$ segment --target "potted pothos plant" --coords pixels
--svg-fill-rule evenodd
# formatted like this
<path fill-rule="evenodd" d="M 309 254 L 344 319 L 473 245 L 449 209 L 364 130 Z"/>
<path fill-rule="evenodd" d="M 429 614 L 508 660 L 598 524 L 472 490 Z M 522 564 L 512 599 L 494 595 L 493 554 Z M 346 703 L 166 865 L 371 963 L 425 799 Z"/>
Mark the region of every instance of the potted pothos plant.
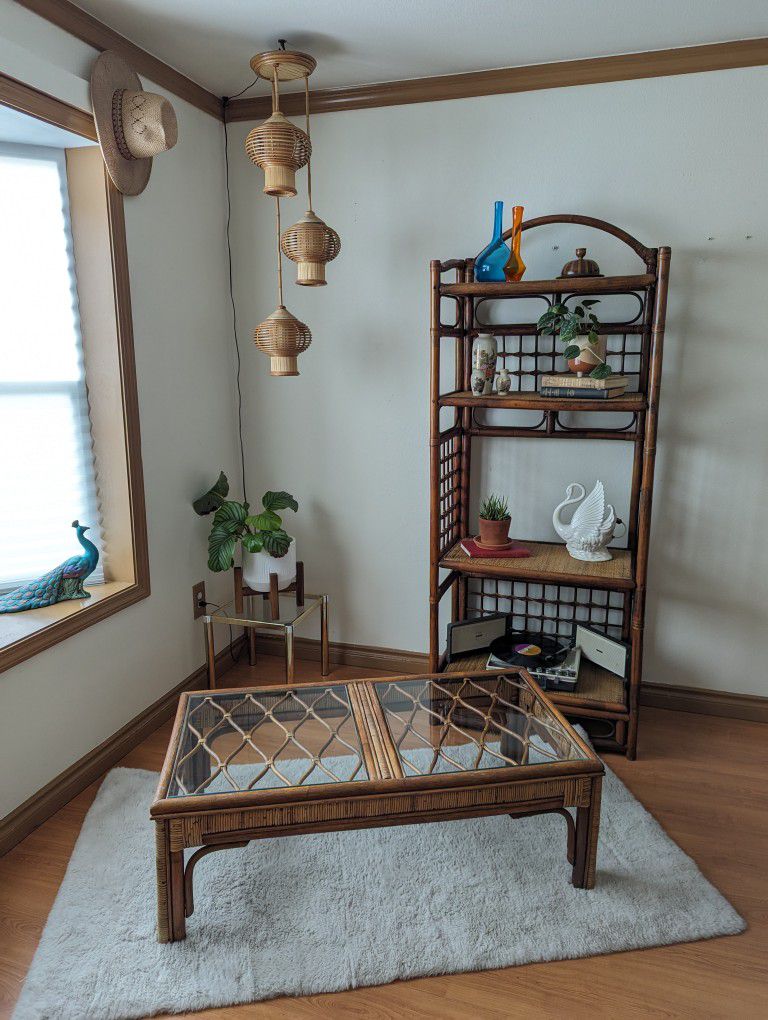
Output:
<path fill-rule="evenodd" d="M 599 303 L 599 299 L 585 299 L 571 309 L 563 303 L 556 304 L 543 313 L 538 322 L 538 327 L 544 335 L 559 335 L 560 339 L 565 345 L 563 356 L 566 360 L 571 371 L 580 376 L 588 372 L 591 378 L 604 379 L 609 377 L 612 371 L 606 360 L 606 346 L 605 337 L 600 335 L 599 330 L 600 322 L 591 307 Z"/>
<path fill-rule="evenodd" d="M 228 499 L 229 485 L 226 475 L 221 471 L 218 481 L 192 505 L 199 516 L 214 515 L 208 541 L 208 567 L 215 572 L 228 571 L 233 565 L 238 542 L 242 547 L 243 579 L 247 585 L 256 591 L 269 591 L 269 573 L 277 573 L 279 588 L 292 584 L 296 576 L 296 542 L 284 529 L 282 519 L 278 511 L 288 509 L 298 511 L 298 503 L 290 493 L 283 491 L 268 491 L 263 495 L 261 511 L 252 514 L 248 503 Z"/>

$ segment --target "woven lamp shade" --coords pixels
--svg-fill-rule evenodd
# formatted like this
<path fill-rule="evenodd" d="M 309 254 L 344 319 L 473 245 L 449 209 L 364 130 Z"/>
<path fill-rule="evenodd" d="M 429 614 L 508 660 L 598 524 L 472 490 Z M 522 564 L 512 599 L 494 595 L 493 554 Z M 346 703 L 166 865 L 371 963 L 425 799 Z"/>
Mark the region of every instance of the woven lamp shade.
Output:
<path fill-rule="evenodd" d="M 311 332 L 308 327 L 289 312 L 284 306 L 280 305 L 270 316 L 256 327 L 253 335 L 256 346 L 270 357 L 270 374 L 274 376 L 299 376 L 297 356 L 308 348 L 312 340 Z"/>
<path fill-rule="evenodd" d="M 265 173 L 264 193 L 278 197 L 292 197 L 296 195 L 295 175 L 296 171 L 306 165 L 311 155 L 311 143 L 305 132 L 293 125 L 278 109 L 264 122 L 251 130 L 246 139 L 245 146 L 246 153 L 252 162 L 263 169 Z"/>
<path fill-rule="evenodd" d="M 301 220 L 283 232 L 281 239 L 281 248 L 285 256 L 297 264 L 297 284 L 305 286 L 321 286 L 326 284 L 325 265 L 337 257 L 341 248 L 340 236 L 310 209 Z"/>

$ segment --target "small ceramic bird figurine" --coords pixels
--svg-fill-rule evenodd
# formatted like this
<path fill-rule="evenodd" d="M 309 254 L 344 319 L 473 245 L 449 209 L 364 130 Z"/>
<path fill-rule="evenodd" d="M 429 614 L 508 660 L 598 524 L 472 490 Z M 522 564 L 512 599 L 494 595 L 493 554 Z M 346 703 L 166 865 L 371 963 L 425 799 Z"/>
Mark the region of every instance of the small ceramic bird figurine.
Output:
<path fill-rule="evenodd" d="M 613 506 L 605 502 L 604 488 L 601 480 L 597 482 L 591 493 L 585 498 L 585 488 L 579 483 L 571 483 L 566 490 L 566 499 L 557 506 L 553 513 L 553 524 L 557 532 L 566 543 L 567 550 L 573 558 L 584 561 L 603 561 L 613 559 L 606 547 L 615 536 L 617 526 L 625 527 L 616 516 Z M 561 519 L 561 512 L 566 506 L 580 503 L 573 515 L 569 524 L 565 524 Z"/>
<path fill-rule="evenodd" d="M 86 591 L 83 586 L 85 580 L 95 569 L 99 559 L 99 552 L 95 545 L 85 537 L 85 531 L 89 530 L 88 526 L 83 526 L 76 520 L 71 523 L 76 530 L 78 540 L 85 551 L 84 555 L 77 555 L 71 557 L 39 578 L 15 589 L 0 597 L 0 614 L 12 613 L 49 606 L 62 601 L 90 598 L 90 592 Z"/>

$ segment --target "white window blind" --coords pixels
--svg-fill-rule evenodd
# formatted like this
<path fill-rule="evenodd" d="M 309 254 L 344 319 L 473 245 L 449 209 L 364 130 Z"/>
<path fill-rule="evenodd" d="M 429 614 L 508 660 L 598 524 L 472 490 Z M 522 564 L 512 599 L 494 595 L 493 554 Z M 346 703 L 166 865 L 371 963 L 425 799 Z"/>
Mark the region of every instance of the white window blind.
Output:
<path fill-rule="evenodd" d="M 102 538 L 76 290 L 64 150 L 0 143 L 0 590 L 6 590 L 40 575 L 81 550 L 70 523 L 75 519 L 92 527 L 88 535 L 101 551 Z M 102 561 L 86 583 L 103 583 Z"/>

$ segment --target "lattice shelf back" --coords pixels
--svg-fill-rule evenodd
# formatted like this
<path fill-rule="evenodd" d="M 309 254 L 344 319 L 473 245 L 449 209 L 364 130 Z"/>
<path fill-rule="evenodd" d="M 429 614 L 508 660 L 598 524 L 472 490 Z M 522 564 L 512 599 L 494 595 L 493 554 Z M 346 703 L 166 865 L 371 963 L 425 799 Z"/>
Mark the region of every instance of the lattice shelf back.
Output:
<path fill-rule="evenodd" d="M 536 632 L 570 640 L 574 624 L 581 623 L 618 640 L 626 640 L 629 633 L 631 605 L 631 592 L 620 592 L 550 583 L 523 581 L 508 581 L 491 578 L 470 578 L 468 582 L 467 607 L 469 617 L 477 618 L 496 613 L 506 613 L 512 616 L 512 625 L 516 630 Z"/>
<path fill-rule="evenodd" d="M 461 475 L 461 436 L 453 435 L 445 438 L 440 442 L 439 453 L 439 540 L 441 552 L 445 552 L 463 537 L 460 526 L 460 513 L 462 486 Z"/>

